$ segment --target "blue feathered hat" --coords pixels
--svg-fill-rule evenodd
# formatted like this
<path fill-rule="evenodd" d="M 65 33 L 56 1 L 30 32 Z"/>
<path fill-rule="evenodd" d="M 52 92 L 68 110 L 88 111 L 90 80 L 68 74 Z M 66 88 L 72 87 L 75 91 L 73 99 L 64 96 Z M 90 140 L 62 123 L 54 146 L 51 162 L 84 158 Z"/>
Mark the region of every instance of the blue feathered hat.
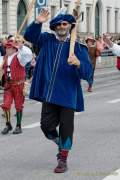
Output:
<path fill-rule="evenodd" d="M 50 22 L 50 29 L 54 31 L 55 31 L 55 26 L 56 28 L 57 24 L 61 23 L 62 21 L 66 21 L 71 24 L 72 24 L 72 28 L 75 26 L 76 20 L 74 16 L 70 14 L 68 14 L 64 11 L 63 10 L 53 18 Z"/>

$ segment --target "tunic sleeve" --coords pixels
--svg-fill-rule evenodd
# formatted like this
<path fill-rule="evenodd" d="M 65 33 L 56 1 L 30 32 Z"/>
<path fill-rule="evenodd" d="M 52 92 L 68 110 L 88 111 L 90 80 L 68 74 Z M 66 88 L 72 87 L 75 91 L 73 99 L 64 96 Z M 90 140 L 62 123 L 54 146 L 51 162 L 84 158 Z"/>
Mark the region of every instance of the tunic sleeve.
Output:
<path fill-rule="evenodd" d="M 111 49 L 115 55 L 120 56 L 120 46 L 114 43 L 112 48 Z"/>
<path fill-rule="evenodd" d="M 37 23 L 34 22 L 30 24 L 27 28 L 25 32 L 24 37 L 27 41 L 31 42 L 35 47 L 41 48 L 46 41 L 47 41 L 49 37 L 49 33 L 46 32 L 42 33 L 41 34 L 42 27 L 42 23 L 37 24 Z"/>
<path fill-rule="evenodd" d="M 41 34 L 42 23 L 38 24 L 34 22 L 32 22 L 26 29 L 24 36 L 25 39 L 30 42 L 36 46 L 38 46 L 38 43 L 40 42 L 38 42 L 40 34 Z"/>
<path fill-rule="evenodd" d="M 92 74 L 93 70 L 90 58 L 89 56 L 87 47 L 79 45 L 77 49 L 76 47 L 76 52 L 74 53 L 78 56 L 77 57 L 80 61 L 80 67 L 77 69 L 79 74 L 80 79 L 81 79 L 85 80 L 89 82 L 90 79 Z"/>
<path fill-rule="evenodd" d="M 24 46 L 20 49 L 19 50 L 17 56 L 18 59 L 20 64 L 23 66 L 24 66 L 29 62 L 32 60 L 33 56 L 31 49 L 25 46 Z"/>

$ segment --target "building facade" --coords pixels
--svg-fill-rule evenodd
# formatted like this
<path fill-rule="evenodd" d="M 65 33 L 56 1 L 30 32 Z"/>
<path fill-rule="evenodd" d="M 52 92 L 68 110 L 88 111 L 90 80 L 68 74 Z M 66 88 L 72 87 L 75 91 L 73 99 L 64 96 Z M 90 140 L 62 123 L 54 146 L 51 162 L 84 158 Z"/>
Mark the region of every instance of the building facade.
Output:
<path fill-rule="evenodd" d="M 71 13 L 75 1 L 77 3 L 80 14 L 81 12 L 81 17 L 78 23 L 78 34 L 81 36 L 85 36 L 89 34 L 93 34 L 97 36 L 103 33 L 110 33 L 114 35 L 119 35 L 120 31 L 120 0 L 48 0 L 48 7 L 51 13 L 51 18 L 58 12 L 60 8 L 66 6 Z M 0 36 L 4 35 L 5 34 L 14 34 L 19 30 L 20 26 L 24 19 L 26 14 L 29 10 L 29 5 L 32 0 L 0 0 Z M 34 7 L 31 12 L 29 18 L 25 24 L 24 29 L 23 27 L 22 33 L 24 33 L 25 28 L 30 22 L 34 20 L 36 11 L 36 8 Z M 47 22 L 44 26 L 44 30 L 48 30 L 48 24 Z M 44 1 L 43 2 L 46 0 L 35 0 L 40 2 Z"/>

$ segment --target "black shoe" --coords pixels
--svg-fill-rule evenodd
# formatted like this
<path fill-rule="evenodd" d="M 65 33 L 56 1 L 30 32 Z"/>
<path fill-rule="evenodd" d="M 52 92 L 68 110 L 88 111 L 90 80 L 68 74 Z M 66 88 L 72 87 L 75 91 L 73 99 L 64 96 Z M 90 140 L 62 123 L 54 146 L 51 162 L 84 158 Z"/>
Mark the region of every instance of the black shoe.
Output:
<path fill-rule="evenodd" d="M 10 130 L 11 131 L 12 130 L 12 126 L 10 125 L 8 126 L 7 126 L 3 129 L 1 133 L 4 135 L 8 134 Z"/>
<path fill-rule="evenodd" d="M 16 126 L 15 131 L 14 129 L 13 134 L 18 134 L 22 133 L 22 131 L 21 127 Z"/>
<path fill-rule="evenodd" d="M 57 157 L 57 161 L 61 160 L 60 159 L 60 152 L 55 156 Z"/>
<path fill-rule="evenodd" d="M 63 173 L 67 171 L 68 170 L 67 165 L 67 161 L 59 160 L 58 163 L 57 167 L 54 169 L 54 173 Z"/>

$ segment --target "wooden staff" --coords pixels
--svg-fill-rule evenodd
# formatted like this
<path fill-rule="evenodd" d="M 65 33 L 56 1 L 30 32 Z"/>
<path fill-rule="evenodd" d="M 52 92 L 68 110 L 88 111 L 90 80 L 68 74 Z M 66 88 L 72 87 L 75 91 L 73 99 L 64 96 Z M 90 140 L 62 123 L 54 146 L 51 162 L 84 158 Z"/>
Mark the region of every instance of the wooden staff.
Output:
<path fill-rule="evenodd" d="M 0 82 L 2 80 L 3 74 L 3 70 L 4 60 L 0 66 Z"/>
<path fill-rule="evenodd" d="M 36 1 L 37 0 L 32 0 L 30 4 L 29 3 L 28 11 L 19 29 L 16 36 L 21 34 L 22 31 L 24 26 L 31 14 L 33 8 Z"/>
<path fill-rule="evenodd" d="M 75 25 L 76 26 L 72 29 L 71 33 L 70 44 L 69 57 L 73 54 L 74 54 L 75 43 L 77 38 L 77 21 Z M 75 16 L 76 21 L 79 19 L 80 15 L 78 15 L 78 13 L 76 9 L 74 9 L 73 12 L 74 18 Z M 68 63 L 70 63 L 71 62 L 69 58 L 68 59 Z M 80 2 L 80 0 L 79 0 L 79 4 Z"/>

